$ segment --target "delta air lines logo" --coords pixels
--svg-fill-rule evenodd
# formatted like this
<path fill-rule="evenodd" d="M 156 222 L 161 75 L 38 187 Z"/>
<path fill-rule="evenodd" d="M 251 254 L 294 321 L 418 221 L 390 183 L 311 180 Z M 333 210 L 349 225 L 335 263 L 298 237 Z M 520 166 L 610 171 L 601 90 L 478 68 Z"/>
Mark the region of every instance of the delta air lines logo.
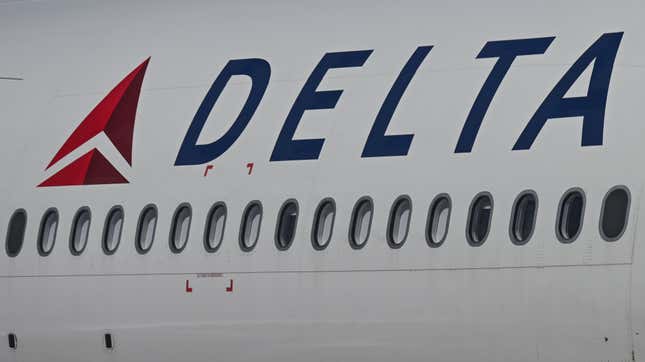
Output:
<path fill-rule="evenodd" d="M 135 118 L 141 87 L 150 57 L 130 73 L 105 96 L 76 128 L 56 153 L 45 169 L 49 169 L 66 156 L 98 135 L 104 133 L 117 150 L 131 167 Z M 113 184 L 123 184 L 129 182 L 96 147 L 91 150 L 82 155 L 42 182 L 37 187 Z"/>
<path fill-rule="evenodd" d="M 498 90 L 509 94 L 507 78 L 521 76 L 512 70 L 514 62 L 524 62 L 526 57 L 547 61 L 544 55 L 555 40 L 555 35 L 546 37 L 493 40 L 486 42 L 478 53 L 473 49 L 475 59 L 496 59 L 475 97 L 462 95 L 451 101 L 440 99 L 419 99 L 433 92 L 416 95 L 417 108 L 397 116 L 397 109 L 415 75 L 431 52 L 437 52 L 433 45 L 419 45 L 408 58 L 388 88 L 365 91 L 365 82 L 353 91 L 367 101 L 355 106 L 373 106 L 374 117 L 367 138 L 354 141 L 363 143 L 362 153 L 338 155 L 357 159 L 408 156 L 413 142 L 425 142 L 412 130 L 397 134 L 390 131 L 391 123 L 407 114 L 419 119 L 415 122 L 452 131 L 454 122 L 461 123 L 461 131 L 454 134 L 452 153 L 467 156 L 476 150 L 479 131 L 494 119 L 486 120 L 488 110 L 496 99 Z M 531 100 L 536 108 L 522 111 L 528 119 L 515 119 L 522 132 L 511 140 L 496 142 L 496 147 L 513 147 L 508 151 L 519 152 L 531 150 L 539 136 L 546 145 L 550 142 L 541 130 L 564 119 L 575 119 L 581 124 L 580 147 L 603 146 L 605 114 L 613 68 L 624 32 L 603 33 L 560 75 L 559 67 L 545 67 L 528 77 L 511 80 L 533 94 L 540 91 L 524 80 L 546 76 L 558 81 L 549 90 L 543 90 L 544 97 Z M 67 165 L 48 172 L 54 174 L 41 183 L 38 187 L 109 184 L 127 184 L 129 180 L 114 166 L 116 161 L 122 171 L 132 167 L 133 135 L 138 99 L 149 58 L 126 76 L 86 117 L 57 151 L 46 169 L 64 161 Z M 259 108 L 271 81 L 271 64 L 263 58 L 230 59 L 220 71 L 199 106 L 186 132 L 175 159 L 174 166 L 205 166 L 203 178 L 215 167 L 212 163 L 227 152 L 253 122 L 254 115 Z M 337 69 L 358 72 L 373 54 L 373 49 L 326 52 L 302 84 L 295 98 L 285 99 L 276 94 L 274 100 L 292 104 L 284 116 L 268 162 L 294 162 L 320 160 L 327 139 L 321 134 L 314 138 L 298 138 L 300 124 L 309 111 L 327 112 L 329 119 L 317 121 L 334 125 L 334 118 L 353 117 L 353 113 L 343 115 L 334 110 L 344 93 L 344 88 L 328 89 L 323 85 L 328 72 Z M 250 92 L 233 91 L 246 99 L 233 120 L 228 118 L 228 128 L 215 141 L 201 134 L 209 121 L 211 114 L 224 91 L 238 76 L 250 79 Z M 465 119 L 447 118 L 448 126 L 441 125 L 426 112 L 422 105 L 426 103 L 431 109 L 436 101 L 450 105 L 462 102 Z M 453 86 L 452 80 L 424 85 L 439 90 Z M 109 147 L 104 154 L 92 145 L 98 142 Z M 452 72 L 453 76 L 468 77 L 473 72 Z M 514 105 L 500 102 L 496 107 L 499 111 Z M 346 87 L 358 86 L 342 76 L 337 82 L 347 81 Z M 466 84 L 460 78 L 455 80 L 455 88 Z M 534 72 L 534 67 L 524 66 L 521 71 Z M 247 165 L 250 175 L 254 163 L 250 161 Z M 471 94 L 472 90 L 461 89 Z"/>

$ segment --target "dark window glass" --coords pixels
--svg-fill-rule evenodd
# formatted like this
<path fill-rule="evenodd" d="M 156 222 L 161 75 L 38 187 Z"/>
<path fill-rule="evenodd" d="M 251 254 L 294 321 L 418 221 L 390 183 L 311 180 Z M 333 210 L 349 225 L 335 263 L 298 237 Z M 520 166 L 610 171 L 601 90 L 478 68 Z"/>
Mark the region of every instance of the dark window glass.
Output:
<path fill-rule="evenodd" d="M 514 243 L 520 245 L 525 244 L 530 238 L 534 230 L 537 207 L 537 197 L 531 192 L 527 192 L 520 196 L 515 203 L 512 215 L 511 224 L 511 238 Z"/>
<path fill-rule="evenodd" d="M 387 232 L 387 240 L 390 247 L 395 249 L 401 247 L 407 238 L 412 208 L 412 204 L 410 199 L 406 197 L 400 197 L 395 201 L 389 217 Z"/>
<path fill-rule="evenodd" d="M 157 221 L 157 208 L 153 205 L 147 205 L 142 211 L 139 218 L 135 243 L 135 247 L 140 254 L 144 254 L 148 252 L 152 246 L 154 239 Z"/>
<path fill-rule="evenodd" d="M 20 253 L 23 244 L 27 220 L 27 213 L 21 209 L 14 212 L 10 219 L 7 232 L 6 241 L 6 252 L 8 256 L 12 257 L 16 257 Z"/>
<path fill-rule="evenodd" d="M 46 256 L 50 254 L 55 244 L 57 229 L 59 221 L 59 217 L 58 213 L 55 209 L 51 209 L 46 211 L 42 219 L 38 239 L 38 251 L 41 256 Z"/>
<path fill-rule="evenodd" d="M 186 204 L 182 204 L 177 209 L 174 216 L 171 230 L 170 245 L 170 249 L 175 253 L 180 253 L 184 249 L 188 242 L 192 213 L 190 207 Z"/>
<path fill-rule="evenodd" d="M 209 252 L 214 252 L 218 250 L 223 240 L 225 224 L 226 223 L 227 211 L 226 206 L 222 203 L 218 203 L 212 207 L 206 222 L 206 228 L 204 237 L 205 249 Z"/>
<path fill-rule="evenodd" d="M 287 201 L 283 206 L 279 215 L 276 233 L 276 245 L 279 250 L 287 250 L 291 245 L 294 239 L 297 225 L 298 211 L 298 204 L 294 201 Z"/>
<path fill-rule="evenodd" d="M 74 219 L 72 227 L 72 231 L 70 235 L 70 250 L 73 255 L 80 255 L 84 250 L 87 244 L 89 233 L 90 228 L 91 216 L 90 212 L 88 208 L 81 208 L 77 213 Z"/>
<path fill-rule="evenodd" d="M 430 207 L 429 218 L 427 224 L 427 239 L 429 246 L 434 247 L 440 246 L 444 241 L 447 236 L 451 210 L 451 204 L 450 199 L 446 196 L 440 196 L 435 199 Z"/>
<path fill-rule="evenodd" d="M 350 246 L 355 249 L 360 249 L 364 247 L 368 240 L 371 226 L 373 211 L 373 206 L 372 201 L 368 198 L 363 198 L 358 201 L 354 208 L 350 228 Z"/>
<path fill-rule="evenodd" d="M 491 196 L 488 194 L 483 194 L 476 197 L 471 206 L 471 210 L 469 218 L 467 237 L 471 245 L 476 246 L 482 245 L 485 241 L 488 235 L 492 217 L 493 205 Z"/>
<path fill-rule="evenodd" d="M 581 230 L 584 212 L 584 195 L 579 191 L 571 191 L 564 196 L 561 202 L 559 213 L 558 228 L 557 228 L 559 239 L 563 242 L 573 242 Z"/>
<path fill-rule="evenodd" d="M 612 189 L 606 196 L 603 205 L 601 223 L 601 232 L 604 238 L 609 241 L 614 241 L 620 238 L 626 227 L 629 212 L 630 200 L 629 192 L 623 187 Z"/>
<path fill-rule="evenodd" d="M 246 252 L 253 250 L 257 243 L 260 233 L 262 214 L 262 208 L 259 202 L 252 202 L 247 207 L 244 213 L 240 230 L 240 237 L 239 237 L 241 249 Z"/>
<path fill-rule="evenodd" d="M 314 248 L 318 250 L 322 250 L 328 246 L 332 236 L 336 209 L 333 200 L 328 199 L 322 201 L 318 207 L 315 214 L 314 223 L 312 234 L 312 240 Z"/>
<path fill-rule="evenodd" d="M 119 207 L 115 207 L 108 213 L 104 230 L 103 239 L 103 247 L 104 251 L 107 255 L 111 255 L 115 253 L 120 243 L 123 225 L 124 218 L 124 214 L 123 209 Z"/>

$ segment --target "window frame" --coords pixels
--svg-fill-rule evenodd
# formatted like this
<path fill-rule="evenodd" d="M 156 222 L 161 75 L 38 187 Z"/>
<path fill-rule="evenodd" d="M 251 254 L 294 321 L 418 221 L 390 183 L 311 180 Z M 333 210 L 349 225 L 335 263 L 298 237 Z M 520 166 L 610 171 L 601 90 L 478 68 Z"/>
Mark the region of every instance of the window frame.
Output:
<path fill-rule="evenodd" d="M 473 247 L 479 247 L 484 245 L 490 235 L 493 223 L 494 207 L 494 199 L 491 193 L 487 191 L 481 191 L 474 196 L 471 201 L 468 211 L 466 227 L 466 238 L 469 245 Z M 473 214 L 473 210 L 478 201 L 483 197 L 487 197 L 490 201 L 490 217 L 488 222 L 488 226 L 485 234 L 481 240 L 477 242 L 472 239 L 471 230 L 471 226 Z"/>
<path fill-rule="evenodd" d="M 388 246 L 392 249 L 400 249 L 406 242 L 410 232 L 410 225 L 412 217 L 413 208 L 413 204 L 411 198 L 407 195 L 399 195 L 393 202 L 390 208 L 389 216 L 387 221 L 386 232 L 386 239 Z M 405 226 L 405 233 L 400 243 L 395 243 L 393 236 L 393 231 L 395 212 L 400 203 L 407 201 L 409 205 L 409 216 Z"/>
<path fill-rule="evenodd" d="M 450 228 L 450 222 L 452 214 L 452 210 L 453 206 L 451 196 L 447 193 L 440 193 L 433 198 L 429 206 L 426 220 L 425 233 L 426 242 L 430 248 L 437 248 L 441 246 L 445 241 L 448 237 Z M 446 225 L 446 231 L 444 236 L 439 242 L 435 242 L 432 238 L 432 225 L 433 219 L 432 217 L 437 206 L 443 199 L 447 200 L 448 204 L 448 213 Z"/>
<path fill-rule="evenodd" d="M 46 209 L 41 218 L 36 243 L 38 254 L 42 257 L 46 257 L 50 255 L 55 247 L 59 225 L 60 225 L 60 215 L 57 208 L 51 207 Z M 54 237 L 49 251 L 44 250 L 43 246 L 45 227 L 46 222 L 50 215 L 56 215 L 56 227 L 54 233 Z"/>
<path fill-rule="evenodd" d="M 374 216 L 374 204 L 373 199 L 369 196 L 361 196 L 355 203 L 352 210 L 349 227 L 348 236 L 349 244 L 352 249 L 357 250 L 361 250 L 368 244 L 371 232 L 372 224 Z M 371 211 L 367 230 L 367 234 L 365 240 L 362 244 L 358 244 L 354 239 L 354 235 L 356 220 L 360 206 L 364 203 L 362 202 L 367 202 L 370 206 Z"/>
<path fill-rule="evenodd" d="M 311 230 L 311 240 L 312 246 L 315 250 L 320 251 L 324 250 L 328 247 L 331 242 L 333 235 L 337 210 L 336 203 L 334 199 L 330 197 L 322 199 L 318 204 L 315 210 L 313 222 Z M 330 204 L 333 210 L 333 214 L 330 228 L 331 228 L 329 237 L 327 241 L 322 245 L 318 243 L 317 238 L 317 234 L 319 226 L 320 218 L 323 207 L 328 204 Z"/>
<path fill-rule="evenodd" d="M 300 209 L 298 201 L 294 198 L 290 198 L 283 202 L 279 210 L 274 234 L 274 242 L 277 250 L 282 251 L 287 251 L 293 244 L 296 238 L 298 222 L 299 217 L 300 213 Z M 281 245 L 280 238 L 280 228 L 284 212 L 285 212 L 287 207 L 292 204 L 296 206 L 296 216 L 294 228 L 294 233 L 292 238 L 286 246 Z"/>
<path fill-rule="evenodd" d="M 620 240 L 623 236 L 627 229 L 629 225 L 629 221 L 631 206 L 632 197 L 631 193 L 629 189 L 626 185 L 615 185 L 608 190 L 605 194 L 602 201 L 601 206 L 601 210 L 599 222 L 599 232 L 603 240 L 610 242 L 614 242 Z M 615 237 L 611 238 L 606 235 L 603 229 L 603 221 L 605 213 L 605 206 L 607 199 L 610 194 L 617 190 L 623 190 L 627 195 L 627 201 L 625 217 L 625 222 L 623 227 L 620 233 Z"/>
<path fill-rule="evenodd" d="M 264 213 L 263 207 L 262 203 L 258 200 L 253 200 L 248 203 L 244 209 L 242 214 L 241 221 L 238 234 L 238 240 L 240 249 L 245 253 L 248 253 L 252 251 L 256 248 L 260 238 L 261 234 L 261 229 Z M 257 237 L 251 246 L 247 246 L 244 240 L 244 232 L 246 229 L 246 222 L 252 207 L 257 205 L 259 208 L 259 218 L 260 216 L 258 227 Z"/>
<path fill-rule="evenodd" d="M 69 236 L 69 249 L 71 254 L 75 256 L 80 256 L 84 252 L 87 247 L 89 243 L 91 228 L 92 220 L 92 216 L 91 209 L 87 206 L 83 206 L 78 209 L 75 214 L 72 220 L 71 228 Z M 78 251 L 74 246 L 74 239 L 76 227 L 78 223 L 80 218 L 84 212 L 87 212 L 89 217 L 88 226 L 88 232 L 87 239 L 84 243 L 82 248 Z"/>
<path fill-rule="evenodd" d="M 169 238 L 169 248 L 173 254 L 179 254 L 183 252 L 187 246 L 190 240 L 190 234 L 192 223 L 193 215 L 193 211 L 191 205 L 187 202 L 182 202 L 176 207 L 171 220 Z M 188 229 L 186 235 L 186 240 L 181 248 L 177 248 L 174 242 L 174 238 L 177 226 L 178 218 L 180 213 L 184 208 L 187 208 L 189 213 Z"/>
<path fill-rule="evenodd" d="M 17 257 L 21 252 L 24 245 L 28 221 L 28 216 L 27 211 L 23 208 L 18 208 L 12 213 L 8 223 L 6 232 L 5 241 L 5 251 L 7 256 L 11 258 Z M 24 216 L 24 224 L 21 231 L 22 235 L 21 237 L 20 244 L 17 249 L 19 249 L 14 253 L 9 251 L 9 240 L 14 219 L 21 214 Z"/>
<path fill-rule="evenodd" d="M 225 235 L 226 228 L 226 224 L 228 217 L 228 209 L 226 203 L 222 201 L 220 201 L 213 204 L 210 208 L 206 218 L 203 237 L 203 242 L 204 248 L 207 253 L 214 253 L 218 251 L 223 243 Z M 224 217 L 221 234 L 222 235 L 216 247 L 212 247 L 209 242 L 209 235 L 211 230 L 212 218 L 214 217 L 214 213 L 220 208 L 223 208 L 224 212 L 223 219 Z"/>
<path fill-rule="evenodd" d="M 101 243 L 102 248 L 104 253 L 109 256 L 114 255 L 118 249 L 120 245 L 125 225 L 125 213 L 123 207 L 120 205 L 116 205 L 111 208 L 106 215 L 102 234 Z M 109 230 L 110 222 L 115 212 L 121 212 L 122 221 L 121 230 L 116 244 L 111 251 L 107 246 L 107 238 Z"/>
<path fill-rule="evenodd" d="M 155 240 L 159 217 L 158 209 L 156 205 L 151 203 L 143 207 L 140 212 L 137 223 L 137 228 L 135 234 L 135 240 L 134 242 L 136 251 L 141 255 L 145 255 L 151 250 Z M 149 210 L 154 211 L 155 217 L 155 226 L 152 232 L 151 242 L 147 249 L 143 249 L 141 246 L 141 237 L 143 225 L 144 217 Z"/>
<path fill-rule="evenodd" d="M 510 218 L 509 223 L 509 236 L 511 241 L 514 245 L 521 246 L 527 244 L 532 238 L 535 232 L 537 224 L 537 217 L 539 209 L 539 199 L 537 193 L 531 189 L 527 189 L 520 192 L 516 197 L 512 205 Z M 519 240 L 514 233 L 517 210 L 519 206 L 520 202 L 525 196 L 532 196 L 534 200 L 535 204 L 535 209 L 532 221 L 532 227 L 531 231 L 524 241 Z"/>
<path fill-rule="evenodd" d="M 583 230 L 586 211 L 586 195 L 583 189 L 579 187 L 573 187 L 566 190 L 562 195 L 558 204 L 558 209 L 556 218 L 555 223 L 555 233 L 558 241 L 564 244 L 568 244 L 572 243 L 578 239 Z M 582 208 L 580 220 L 580 225 L 576 233 L 572 238 L 566 239 L 561 233 L 560 226 L 564 202 L 567 198 L 576 192 L 581 194 L 582 202 Z"/>

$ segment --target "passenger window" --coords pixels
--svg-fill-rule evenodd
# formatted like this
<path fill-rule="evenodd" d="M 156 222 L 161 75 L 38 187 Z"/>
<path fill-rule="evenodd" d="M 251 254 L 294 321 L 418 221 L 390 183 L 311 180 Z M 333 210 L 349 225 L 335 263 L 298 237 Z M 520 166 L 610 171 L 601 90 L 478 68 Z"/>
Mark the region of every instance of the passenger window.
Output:
<path fill-rule="evenodd" d="M 171 229 L 170 248 L 173 253 L 181 253 L 188 243 L 189 233 L 192 216 L 192 212 L 190 206 L 187 204 L 181 204 L 176 210 L 174 215 Z"/>
<path fill-rule="evenodd" d="M 139 217 L 135 242 L 135 247 L 139 254 L 146 254 L 151 249 L 154 239 L 157 221 L 157 208 L 153 205 L 147 205 L 142 211 Z"/>
<path fill-rule="evenodd" d="M 204 242 L 204 245 L 207 252 L 216 252 L 219 248 L 223 240 L 225 226 L 227 214 L 227 209 L 225 203 L 216 203 L 211 209 L 207 218 Z"/>
<path fill-rule="evenodd" d="M 527 243 L 531 237 L 534 230 L 537 211 L 537 197 L 535 193 L 531 191 L 525 191 L 519 195 L 514 204 L 512 211 L 510 234 L 512 242 L 517 245 L 523 245 Z"/>
<path fill-rule="evenodd" d="M 6 241 L 6 252 L 9 257 L 15 257 L 19 254 L 21 250 L 23 245 L 26 226 L 27 220 L 27 215 L 25 210 L 19 209 L 14 212 L 10 219 L 7 232 Z"/>
<path fill-rule="evenodd" d="M 451 201 L 448 195 L 438 195 L 431 204 L 429 211 L 428 219 L 426 229 L 426 236 L 427 242 L 430 247 L 438 247 L 444 242 L 448 234 L 451 209 Z"/>
<path fill-rule="evenodd" d="M 254 201 L 247 206 L 243 215 L 239 237 L 240 247 L 243 251 L 248 252 L 254 249 L 257 243 L 259 237 L 262 217 L 262 208 L 260 202 Z"/>
<path fill-rule="evenodd" d="M 387 241 L 389 246 L 394 249 L 400 248 L 404 243 L 408 235 L 412 206 L 410 198 L 406 196 L 401 196 L 394 202 L 391 210 L 387 227 Z"/>
<path fill-rule="evenodd" d="M 557 225 L 557 235 L 559 240 L 564 243 L 569 243 L 574 241 L 578 236 L 581 230 L 584 216 L 585 200 L 582 191 L 578 189 L 566 192 L 560 203 Z"/>
<path fill-rule="evenodd" d="M 333 199 L 324 199 L 317 208 L 314 218 L 314 224 L 312 228 L 312 244 L 315 250 L 323 250 L 328 246 L 332 236 L 336 210 Z"/>
<path fill-rule="evenodd" d="M 601 214 L 601 236 L 607 241 L 615 241 L 619 239 L 626 229 L 630 206 L 630 195 L 628 189 L 622 185 L 618 187 L 615 187 L 608 192 L 604 199 Z"/>
<path fill-rule="evenodd" d="M 89 208 L 85 207 L 78 210 L 73 220 L 72 229 L 70 236 L 70 252 L 74 255 L 81 255 L 85 248 L 86 247 L 89 235 L 90 224 L 91 220 L 91 216 Z"/>
<path fill-rule="evenodd" d="M 103 234 L 103 244 L 102 242 L 103 249 L 106 255 L 111 255 L 115 253 L 120 243 L 122 232 L 124 216 L 123 209 L 119 206 L 113 208 L 109 211 L 107 216 Z"/>
<path fill-rule="evenodd" d="M 370 198 L 366 197 L 362 197 L 356 204 L 353 211 L 351 220 L 349 237 L 350 245 L 353 249 L 361 249 L 364 247 L 368 240 L 370 232 L 373 213 L 373 204 Z"/>
<path fill-rule="evenodd" d="M 283 205 L 279 214 L 275 237 L 276 247 L 280 250 L 287 250 L 291 245 L 295 236 L 297 226 L 298 212 L 298 203 L 294 200 L 289 200 Z"/>
<path fill-rule="evenodd" d="M 467 239 L 471 246 L 481 246 L 485 241 L 489 233 L 493 209 L 493 203 L 491 195 L 488 193 L 481 193 L 475 197 L 471 205 L 470 209 L 467 233 Z"/>
<path fill-rule="evenodd" d="M 46 211 L 42 218 L 42 219 L 38 236 L 38 241 L 37 245 L 39 254 L 44 257 L 49 255 L 53 249 L 55 242 L 56 237 L 59 218 L 58 213 L 56 209 L 53 208 Z"/>

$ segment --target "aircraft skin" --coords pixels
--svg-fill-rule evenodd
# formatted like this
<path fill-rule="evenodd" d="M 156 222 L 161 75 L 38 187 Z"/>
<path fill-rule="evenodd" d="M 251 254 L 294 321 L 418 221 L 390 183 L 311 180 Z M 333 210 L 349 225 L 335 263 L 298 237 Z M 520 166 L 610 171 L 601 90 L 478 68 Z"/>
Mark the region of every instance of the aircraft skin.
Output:
<path fill-rule="evenodd" d="M 645 359 L 645 246 L 641 212 L 644 170 L 641 166 L 645 72 L 645 4 L 641 1 L 399 1 L 114 1 L 0 1 L 0 166 L 0 236 L 8 235 L 9 219 L 20 208 L 28 215 L 23 244 L 17 256 L 0 255 L 0 361 L 421 361 L 637 361 Z M 270 66 L 270 77 L 255 111 L 238 137 L 221 155 L 204 160 L 177 157 L 208 90 L 231 60 L 262 59 Z M 515 147 L 530 121 L 559 81 L 599 39 L 608 41 L 597 48 L 612 78 L 605 89 L 606 107 L 594 102 L 589 116 L 549 118 L 526 150 Z M 48 167 L 69 136 L 118 83 L 148 59 L 136 108 L 131 164 L 107 132 L 98 132 Z M 539 38 L 545 51 L 515 57 L 491 99 L 469 153 L 455 150 L 474 103 L 499 57 L 477 57 L 488 42 Z M 423 53 L 390 118 L 385 135 L 413 135 L 405 154 L 362 157 L 376 118 L 396 80 L 417 49 Z M 217 98 L 195 143 L 210 144 L 229 130 L 249 96 L 254 77 L 234 75 Z M 124 180 L 87 185 L 45 186 L 43 182 L 95 148 Z M 342 90 L 336 102 L 314 110 L 298 99 L 309 77 L 326 53 L 361 52 L 362 63 L 326 70 L 314 91 Z M 616 185 L 629 190 L 630 204 L 626 227 L 618 241 L 605 241 L 599 232 L 603 199 Z M 573 242 L 561 243 L 556 234 L 559 204 L 567 189 L 583 190 L 585 204 L 581 232 Z M 524 190 L 533 190 L 538 200 L 535 230 L 524 246 L 512 243 L 508 231 L 514 202 Z M 483 191 L 493 199 L 491 228 L 482 246 L 471 246 L 466 237 L 472 200 Z M 447 237 L 440 247 L 428 247 L 426 229 L 430 203 L 440 194 L 448 194 L 452 203 Z M 352 210 L 360 197 L 370 197 L 374 208 L 368 243 L 358 250 L 348 243 Z M 412 204 L 407 240 L 397 249 L 387 245 L 388 221 L 393 202 L 405 194 Z M 331 241 L 323 251 L 312 247 L 312 229 L 316 208 L 325 198 L 334 198 L 336 210 Z M 290 198 L 298 202 L 296 238 L 288 250 L 276 249 L 275 236 L 280 207 Z M 255 199 L 263 206 L 257 247 L 248 252 L 240 250 L 239 235 L 244 209 Z M 209 211 L 216 202 L 226 203 L 227 214 L 222 244 L 216 252 L 207 252 L 202 241 Z M 158 211 L 154 243 L 146 255 L 138 253 L 134 242 L 141 210 L 153 203 Z M 184 250 L 175 254 L 169 247 L 173 215 L 181 204 L 191 205 L 190 233 Z M 119 248 L 107 256 L 101 245 L 108 212 L 118 204 L 125 214 Z M 91 211 L 88 243 L 81 255 L 74 255 L 68 246 L 75 214 L 83 206 Z M 53 207 L 60 215 L 52 254 L 40 256 L 37 247 L 42 216 Z M 289 140 L 324 139 L 318 157 L 296 159 L 300 152 L 276 152 L 276 144 L 289 145 Z M 562 98 L 585 97 L 594 81 L 591 61 Z M 293 135 L 281 136 L 288 115 L 305 104 Z M 583 135 L 583 121 L 601 125 Z M 14 349 L 7 344 L 10 333 L 18 339 Z M 105 334 L 112 336 L 112 348 L 105 348 Z"/>

